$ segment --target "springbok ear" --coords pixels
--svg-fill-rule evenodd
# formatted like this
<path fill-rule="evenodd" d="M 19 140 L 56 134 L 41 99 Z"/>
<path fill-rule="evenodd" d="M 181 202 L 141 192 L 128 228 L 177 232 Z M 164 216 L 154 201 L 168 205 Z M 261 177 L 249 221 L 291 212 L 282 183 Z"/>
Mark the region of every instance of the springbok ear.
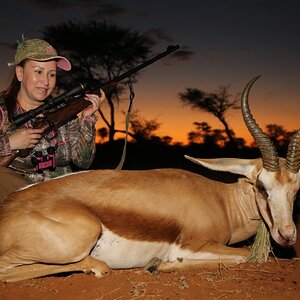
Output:
<path fill-rule="evenodd" d="M 236 174 L 243 175 L 252 180 L 256 179 L 258 172 L 262 167 L 262 162 L 260 158 L 256 159 L 252 159 L 230 158 L 221 158 L 207 159 L 195 158 L 185 155 L 185 159 L 186 158 L 193 162 L 201 165 L 212 170 L 229 172 Z"/>

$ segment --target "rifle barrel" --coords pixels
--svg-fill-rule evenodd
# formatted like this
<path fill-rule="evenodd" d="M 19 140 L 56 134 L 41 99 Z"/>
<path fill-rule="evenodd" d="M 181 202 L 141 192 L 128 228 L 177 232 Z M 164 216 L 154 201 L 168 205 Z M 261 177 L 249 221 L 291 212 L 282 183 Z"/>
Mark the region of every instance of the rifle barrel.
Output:
<path fill-rule="evenodd" d="M 118 76 L 111 81 L 120 81 L 126 78 L 142 69 L 158 60 L 167 55 L 175 51 L 179 48 L 179 45 L 174 46 L 170 45 L 167 48 L 167 50 L 163 52 L 148 60 L 132 69 L 119 76 Z"/>

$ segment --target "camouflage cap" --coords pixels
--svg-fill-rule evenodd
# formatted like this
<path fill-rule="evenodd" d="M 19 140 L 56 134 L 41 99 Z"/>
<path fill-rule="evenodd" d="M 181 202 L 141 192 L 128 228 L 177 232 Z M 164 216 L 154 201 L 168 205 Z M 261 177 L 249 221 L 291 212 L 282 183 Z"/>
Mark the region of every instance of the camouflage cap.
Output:
<path fill-rule="evenodd" d="M 27 39 L 19 43 L 15 56 L 15 60 L 14 64 L 16 65 L 20 64 L 23 60 L 28 59 L 39 61 L 46 61 L 54 59 L 57 60 L 57 66 L 61 69 L 67 71 L 71 70 L 71 64 L 68 59 L 62 56 L 57 55 L 56 51 L 50 44 L 43 40 L 39 39 Z"/>

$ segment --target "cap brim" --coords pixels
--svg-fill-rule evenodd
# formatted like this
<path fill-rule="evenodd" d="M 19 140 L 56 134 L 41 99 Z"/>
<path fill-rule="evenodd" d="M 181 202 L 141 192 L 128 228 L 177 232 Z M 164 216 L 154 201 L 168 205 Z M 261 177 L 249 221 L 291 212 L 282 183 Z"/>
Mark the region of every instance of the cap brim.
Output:
<path fill-rule="evenodd" d="M 68 59 L 67 59 L 63 57 L 59 57 L 59 58 L 57 62 L 57 66 L 61 69 L 66 71 L 70 71 L 71 69 L 71 64 Z"/>
<path fill-rule="evenodd" d="M 57 67 L 58 67 L 63 70 L 68 71 L 72 70 L 71 69 L 71 64 L 69 60 L 62 56 L 52 56 L 52 57 L 41 59 L 34 58 L 32 57 L 27 57 L 30 59 L 38 61 L 42 61 L 57 60 Z"/>

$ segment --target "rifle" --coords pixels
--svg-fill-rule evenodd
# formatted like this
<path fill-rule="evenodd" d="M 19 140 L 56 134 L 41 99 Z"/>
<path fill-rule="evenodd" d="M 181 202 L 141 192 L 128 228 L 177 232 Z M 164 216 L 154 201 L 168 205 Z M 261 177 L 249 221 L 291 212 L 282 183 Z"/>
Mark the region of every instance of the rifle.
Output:
<path fill-rule="evenodd" d="M 56 130 L 63 125 L 76 118 L 77 114 L 92 104 L 90 102 L 81 97 L 87 93 L 93 93 L 101 88 L 107 94 L 115 89 L 119 81 L 129 77 L 140 70 L 169 54 L 177 50 L 180 46 L 176 45 L 176 46 L 169 45 L 165 51 L 148 60 L 128 71 L 102 84 L 98 84 L 94 85 L 86 83 L 82 84 L 80 83 L 70 90 L 54 98 L 50 96 L 46 99 L 44 104 L 34 109 L 28 111 L 17 116 L 13 120 L 14 124 L 18 127 L 31 120 L 35 119 L 33 126 L 35 128 L 44 128 L 43 137 L 53 130 Z M 18 151 L 12 151 L 11 155 L 0 157 L 0 166 L 9 166 L 17 156 L 24 157 L 28 156 L 31 149 L 22 149 Z M 36 117 L 41 115 L 44 117 Z"/>

